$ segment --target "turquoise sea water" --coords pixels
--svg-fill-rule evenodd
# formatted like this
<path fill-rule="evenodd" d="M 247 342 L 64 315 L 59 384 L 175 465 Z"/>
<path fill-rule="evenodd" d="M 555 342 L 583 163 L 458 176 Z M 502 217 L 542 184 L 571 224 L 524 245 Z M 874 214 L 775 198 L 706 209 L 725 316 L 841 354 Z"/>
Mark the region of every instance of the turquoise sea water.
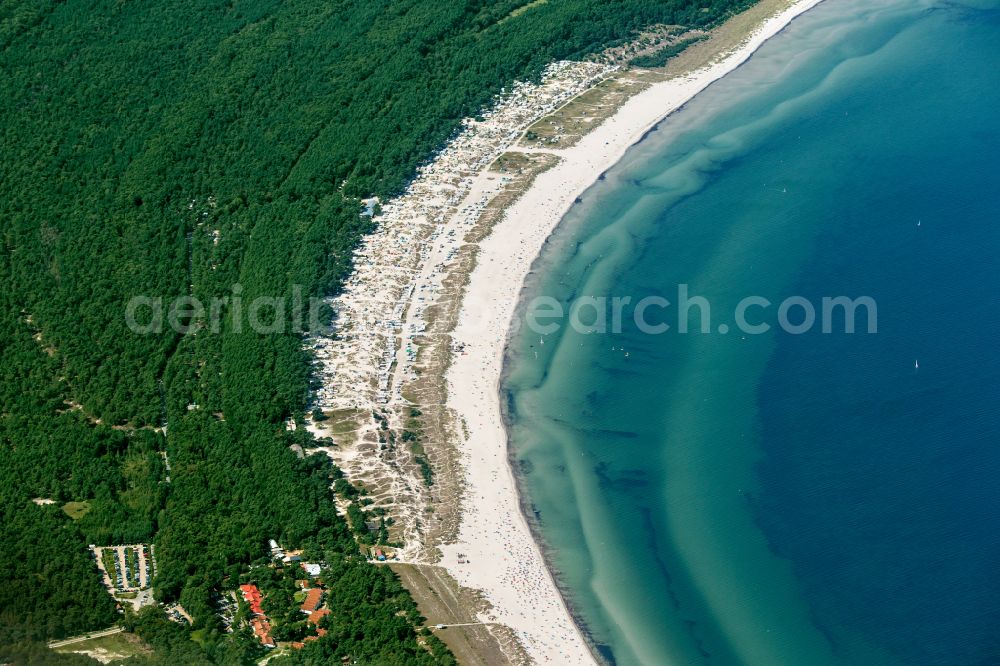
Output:
<path fill-rule="evenodd" d="M 582 297 L 665 297 L 675 306 L 648 310 L 672 329 L 656 335 L 638 330 L 626 306 L 621 332 L 588 332 L 567 327 L 543 335 L 524 326 L 512 335 L 503 387 L 522 488 L 569 603 L 607 660 L 620 664 L 1000 664 L 1000 285 L 1000 2 L 828 0 L 798 19 L 743 66 L 666 120 L 584 195 L 553 235 L 525 288 L 523 308 L 538 295 L 578 304 Z M 877 305 L 877 333 L 868 333 L 863 310 L 855 334 L 845 334 L 842 315 L 801 335 L 778 330 L 777 304 L 798 295 L 820 309 L 823 296 L 871 297 Z M 711 304 L 709 332 L 700 333 L 701 309 L 690 309 L 691 333 L 679 333 L 678 284 Z M 735 325 L 734 308 L 746 296 L 762 296 L 775 305 L 748 309 L 747 320 L 775 325 L 767 334 L 745 334 Z"/>

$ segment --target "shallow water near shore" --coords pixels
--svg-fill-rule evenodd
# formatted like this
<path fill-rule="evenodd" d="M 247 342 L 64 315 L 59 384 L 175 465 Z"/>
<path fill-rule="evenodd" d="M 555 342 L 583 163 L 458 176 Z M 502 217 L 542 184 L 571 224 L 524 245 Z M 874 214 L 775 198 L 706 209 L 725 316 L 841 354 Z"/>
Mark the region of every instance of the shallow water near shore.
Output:
<path fill-rule="evenodd" d="M 657 310 L 672 329 L 658 336 L 639 331 L 626 308 L 622 333 L 583 333 L 566 328 L 544 335 L 524 328 L 512 334 L 504 381 L 512 445 L 522 487 L 567 600 L 607 660 L 620 664 L 983 664 L 1000 662 L 1000 410 L 1000 356 L 993 341 L 1000 318 L 994 269 L 1000 244 L 1000 84 L 1000 2 L 826 0 L 762 47 L 751 60 L 666 120 L 581 198 L 549 241 L 526 286 L 524 299 L 665 296 L 675 307 Z M 734 323 L 734 309 L 747 295 L 767 298 L 774 306 L 748 310 L 747 320 L 774 323 L 778 302 L 799 295 L 820 309 L 823 296 L 870 296 L 877 304 L 878 333 L 868 334 L 864 314 L 850 336 L 835 317 L 832 332 L 743 334 Z M 678 333 L 678 284 L 711 303 L 711 333 Z M 697 332 L 701 310 L 689 313 Z"/>

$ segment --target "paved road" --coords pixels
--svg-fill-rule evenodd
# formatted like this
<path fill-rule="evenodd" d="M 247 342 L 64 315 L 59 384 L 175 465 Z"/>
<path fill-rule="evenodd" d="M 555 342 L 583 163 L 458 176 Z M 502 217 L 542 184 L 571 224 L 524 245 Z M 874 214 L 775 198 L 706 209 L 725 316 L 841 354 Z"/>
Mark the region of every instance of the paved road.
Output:
<path fill-rule="evenodd" d="M 106 630 L 91 633 L 84 635 L 58 641 L 48 643 L 48 648 L 56 648 L 110 635 L 122 632 L 125 629 L 116 626 Z"/>

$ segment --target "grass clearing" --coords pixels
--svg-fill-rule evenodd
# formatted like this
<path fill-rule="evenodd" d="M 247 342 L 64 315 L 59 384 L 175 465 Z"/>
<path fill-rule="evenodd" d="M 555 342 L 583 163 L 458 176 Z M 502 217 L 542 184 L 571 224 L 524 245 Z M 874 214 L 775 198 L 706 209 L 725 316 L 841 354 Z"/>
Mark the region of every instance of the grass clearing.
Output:
<path fill-rule="evenodd" d="M 549 0 L 532 0 L 526 4 L 513 10 L 505 17 L 495 24 L 500 25 L 507 21 L 515 18 L 525 13 L 533 8 L 546 4 Z"/>
<path fill-rule="evenodd" d="M 89 502 L 85 501 L 78 502 L 74 501 L 65 503 L 62 507 L 63 512 L 69 517 L 74 520 L 78 520 L 88 513 L 91 508 Z"/>
<path fill-rule="evenodd" d="M 60 647 L 53 648 L 54 652 L 65 653 L 82 653 L 103 661 L 106 663 L 113 660 L 126 659 L 135 656 L 149 655 L 153 652 L 151 647 L 133 634 L 123 632 L 87 640 Z"/>
<path fill-rule="evenodd" d="M 199 630 L 192 631 L 190 636 L 191 640 L 199 644 L 202 648 L 206 648 L 206 640 L 208 631 L 207 627 Z"/>
<path fill-rule="evenodd" d="M 339 409 L 326 412 L 327 420 L 320 423 L 321 428 L 333 435 L 344 435 L 353 433 L 358 430 L 363 419 L 368 416 L 367 412 L 357 409 Z"/>

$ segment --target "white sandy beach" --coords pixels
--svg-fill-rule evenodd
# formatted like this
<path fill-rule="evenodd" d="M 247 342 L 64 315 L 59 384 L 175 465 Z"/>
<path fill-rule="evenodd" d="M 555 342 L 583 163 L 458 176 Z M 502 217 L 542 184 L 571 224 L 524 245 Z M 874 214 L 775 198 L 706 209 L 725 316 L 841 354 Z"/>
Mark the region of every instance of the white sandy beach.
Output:
<path fill-rule="evenodd" d="M 442 564 L 463 585 L 483 591 L 493 606 L 490 618 L 514 628 L 533 660 L 545 664 L 596 663 L 580 631 L 576 628 L 536 545 L 519 505 L 514 476 L 508 462 L 507 439 L 501 418 L 499 388 L 505 342 L 524 281 L 545 241 L 577 197 L 624 154 L 647 131 L 714 81 L 741 65 L 761 44 L 784 28 L 794 18 L 822 0 L 802 0 L 765 22 L 745 44 L 714 64 L 692 74 L 657 83 L 627 101 L 617 113 L 570 148 L 548 150 L 562 159 L 556 166 L 538 176 L 527 192 L 513 204 L 479 247 L 478 262 L 471 275 L 453 338 L 464 352 L 455 354 L 447 375 L 448 404 L 464 422 L 465 435 L 459 443 L 467 484 L 458 542 L 442 547 Z M 469 561 L 459 564 L 459 553 Z"/>

